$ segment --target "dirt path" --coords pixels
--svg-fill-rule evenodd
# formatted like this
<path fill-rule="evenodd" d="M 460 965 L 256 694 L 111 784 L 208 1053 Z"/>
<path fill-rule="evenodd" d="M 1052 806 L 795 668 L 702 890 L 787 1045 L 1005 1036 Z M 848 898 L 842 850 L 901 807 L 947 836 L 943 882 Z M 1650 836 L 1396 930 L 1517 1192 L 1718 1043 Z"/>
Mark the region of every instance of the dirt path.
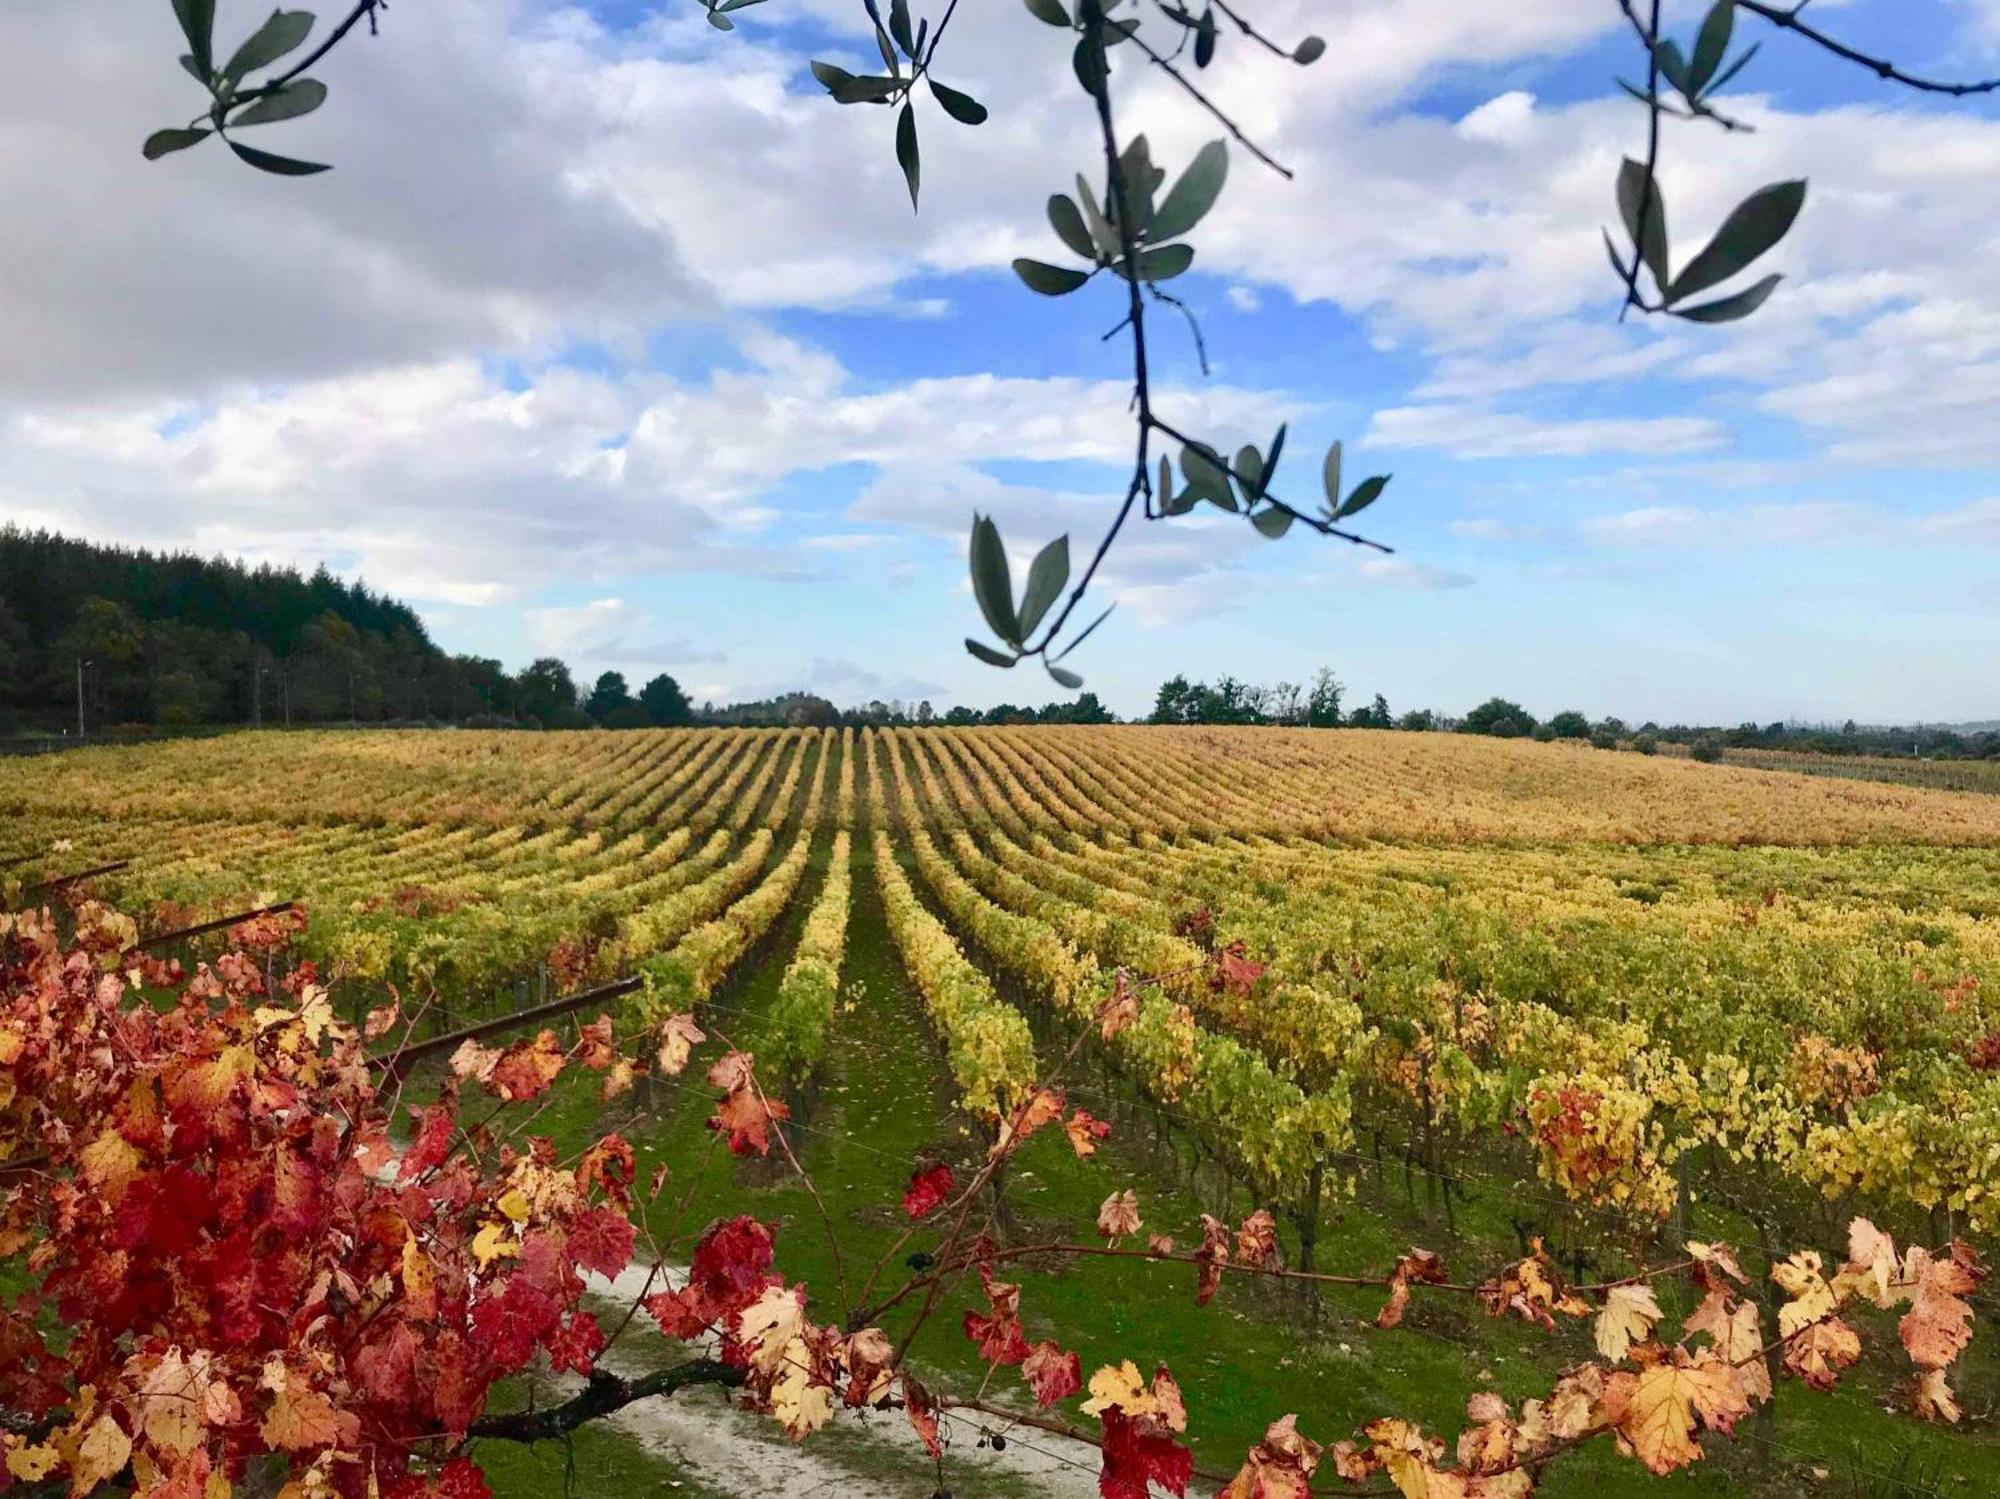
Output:
<path fill-rule="evenodd" d="M 827 1428 L 798 1446 L 785 1441 L 770 1419 L 746 1412 L 713 1391 L 692 1391 L 672 1399 L 647 1400 L 619 1412 L 610 1423 L 638 1445 L 687 1469 L 722 1492 L 744 1499 L 801 1499 L 813 1495 L 839 1495 L 859 1499 L 927 1499 L 941 1487 L 936 1472 L 901 1414 L 839 1410 Z M 995 1418 L 946 1415 L 945 1487 L 956 1493 L 1043 1499 L 1088 1499 L 1096 1494 L 1097 1454 L 1090 1446 L 1032 1431 L 1027 1442 L 1009 1433 L 1002 1452 L 980 1447 L 981 1436 L 1004 1425 Z M 647 1266 L 636 1262 L 613 1280 L 596 1280 L 592 1291 L 609 1306 L 626 1307 L 646 1283 Z M 605 1361 L 612 1371 L 628 1377 L 648 1369 L 642 1341 L 650 1330 L 636 1324 Z"/>

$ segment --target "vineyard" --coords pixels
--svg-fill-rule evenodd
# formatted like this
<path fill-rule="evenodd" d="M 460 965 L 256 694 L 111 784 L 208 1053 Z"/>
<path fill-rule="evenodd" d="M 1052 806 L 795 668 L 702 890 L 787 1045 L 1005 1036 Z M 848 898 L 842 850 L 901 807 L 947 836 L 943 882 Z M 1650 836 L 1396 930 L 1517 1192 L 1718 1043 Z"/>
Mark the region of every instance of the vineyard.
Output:
<path fill-rule="evenodd" d="M 904 1246 L 913 1160 L 993 1183 L 999 1255 L 1018 1254 L 1026 1337 L 1079 1350 L 1083 1364 L 1172 1361 L 1178 1391 L 1128 1394 L 1125 1409 L 1185 1398 L 1195 1473 L 1312 1468 L 1265 1427 L 1288 1410 L 1328 1444 L 1386 1416 L 1487 1437 L 1591 1358 L 1620 1359 L 1664 1323 L 1749 1315 L 1718 1347 L 1749 1364 L 1760 1324 L 1803 1340 L 1864 1289 L 1868 1231 L 1978 1259 L 2000 1241 L 2000 797 L 1458 736 L 1335 731 L 1045 728 L 256 734 L 0 763 L 0 870 L 11 910 L 95 895 L 160 933 L 283 904 L 342 1021 L 362 1029 L 391 1000 L 416 1038 L 475 1038 L 409 1069 L 411 1103 L 451 1074 L 489 1084 L 516 1014 L 588 1052 L 593 1016 L 713 1038 L 753 1058 L 764 1094 L 726 1083 L 723 1153 L 700 1086 L 603 1056 L 606 1079 L 551 1088 L 533 1125 L 570 1158 L 610 1127 L 672 1176 L 641 1232 L 749 1215 L 780 1226 L 778 1269 L 819 1289 Z M 1310 1493 L 1509 1494 L 1660 1493 L 2000 1493 L 2000 1360 L 1990 1340 L 1953 1334 L 1943 1355 L 1905 1332 L 1911 1362 L 1789 1342 L 1754 1361 L 1765 1403 L 1711 1412 L 1705 1461 L 1618 1431 L 1541 1469 L 1472 1455 L 1328 1456 Z M 675 1403 L 671 1421 L 637 1405 L 565 1446 L 475 1449 L 494 1491 L 753 1493 L 817 1482 L 858 1493 L 925 1495 L 942 1486 L 899 1419 L 843 1428 L 810 1463 L 776 1429 L 721 1438 Z M 953 1317 L 910 1328 L 912 1356 L 977 1397 L 945 1422 L 960 1494 L 1095 1493 L 1096 1473 L 1062 1424 L 988 1410 L 996 1343 L 962 1335 Z M 1103 1256 L 1040 1267 L 1020 1247 L 1102 1222 Z M 1632 1321 L 1626 1334 L 1577 1318 L 1576 1295 L 1520 1289 L 1534 1278 L 1610 1295 Z M 1009 1146 L 1048 1096 L 1046 1077 L 1067 1067 L 1065 1126 Z M 561 1381 L 546 1367 L 509 1379 L 496 1400 L 548 1403 Z M 1266 1276 L 1222 1274 L 1206 1214 Z M 1855 1257 L 1837 1280 L 1793 1253 L 1808 1245 Z M 1854 1318 L 1895 1353 L 1897 1320 L 1864 1307 Z M 1952 1283 L 1983 1319 L 1993 1309 L 1969 1267 Z M 422 1132 L 398 1086 L 398 1138 Z M 221 938 L 185 937 L 190 960 Z"/>

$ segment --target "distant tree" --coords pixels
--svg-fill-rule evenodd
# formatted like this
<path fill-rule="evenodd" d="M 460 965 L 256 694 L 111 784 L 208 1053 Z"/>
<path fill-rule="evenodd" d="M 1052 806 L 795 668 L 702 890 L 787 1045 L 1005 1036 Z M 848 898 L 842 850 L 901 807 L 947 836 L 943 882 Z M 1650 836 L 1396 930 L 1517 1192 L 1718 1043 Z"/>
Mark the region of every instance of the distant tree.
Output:
<path fill-rule="evenodd" d="M 1434 731 L 1437 726 L 1435 713 L 1430 708 L 1406 712 L 1398 721 L 1397 727 L 1403 731 L 1424 732 Z"/>
<path fill-rule="evenodd" d="M 1533 733 L 1537 725 L 1536 719 L 1517 703 L 1495 696 L 1470 711 L 1460 723 L 1460 732 L 1498 737 L 1524 737 Z"/>
<path fill-rule="evenodd" d="M 1116 718 L 1093 691 L 1084 691 L 1069 705 L 1062 721 L 1079 724 L 1108 724 L 1117 722 Z"/>
<path fill-rule="evenodd" d="M 1322 728 L 1337 727 L 1341 721 L 1341 705 L 1344 686 L 1329 668 L 1322 667 L 1317 673 L 1308 698 L 1306 721 L 1309 727 Z"/>
<path fill-rule="evenodd" d="M 578 715 L 576 687 L 568 666 L 558 658 L 544 657 L 536 660 L 516 675 L 515 682 L 516 701 L 520 714 L 546 727 L 557 727 Z"/>
<path fill-rule="evenodd" d="M 607 721 L 613 713 L 633 701 L 626 679 L 621 672 L 607 670 L 598 677 L 585 705 L 586 710 L 591 717 L 601 722 Z"/>
<path fill-rule="evenodd" d="M 605 727 L 611 729 L 643 729 L 651 726 L 651 720 L 644 706 L 635 699 L 628 697 L 598 720 Z"/>
<path fill-rule="evenodd" d="M 1289 726 L 1303 725 L 1306 721 L 1307 692 L 1301 685 L 1282 680 L 1270 689 L 1268 716 L 1273 723 Z"/>
<path fill-rule="evenodd" d="M 1197 722 L 1202 690 L 1190 683 L 1184 675 L 1177 674 L 1159 687 L 1150 721 L 1155 724 L 1183 724 Z"/>
<path fill-rule="evenodd" d="M 932 723 L 935 717 L 935 711 L 932 704 L 927 698 L 919 703 L 915 716 L 917 722 L 921 725 L 928 725 Z"/>
<path fill-rule="evenodd" d="M 647 682 L 640 692 L 638 700 L 652 725 L 663 727 L 681 726 L 693 722 L 694 714 L 687 696 L 675 678 L 662 672 Z"/>
<path fill-rule="evenodd" d="M 946 725 L 958 727 L 976 725 L 982 721 L 982 716 L 979 711 L 964 705 L 953 705 L 942 718 Z"/>
<path fill-rule="evenodd" d="M 1585 739 L 1591 735 L 1591 723 L 1582 712 L 1575 710 L 1565 710 L 1554 715 L 1548 725 L 1554 737 L 1564 739 Z"/>
<path fill-rule="evenodd" d="M 1657 754 L 1659 741 L 1653 733 L 1641 732 L 1631 742 L 1631 748 L 1637 753 L 1648 756 Z"/>
<path fill-rule="evenodd" d="M 1394 727 L 1394 719 L 1385 697 L 1378 693 L 1370 705 L 1355 710 L 1349 720 L 1351 726 L 1364 728 L 1387 729 Z"/>
<path fill-rule="evenodd" d="M 1690 753 L 1694 760 L 1704 763 L 1714 763 L 1722 760 L 1724 747 L 1719 739 L 1713 736 L 1706 736 L 1695 742 Z"/>
<path fill-rule="evenodd" d="M 1623 720 L 1614 716 L 1607 716 L 1597 723 L 1593 732 L 1597 735 L 1619 740 L 1626 738 L 1630 731 Z"/>

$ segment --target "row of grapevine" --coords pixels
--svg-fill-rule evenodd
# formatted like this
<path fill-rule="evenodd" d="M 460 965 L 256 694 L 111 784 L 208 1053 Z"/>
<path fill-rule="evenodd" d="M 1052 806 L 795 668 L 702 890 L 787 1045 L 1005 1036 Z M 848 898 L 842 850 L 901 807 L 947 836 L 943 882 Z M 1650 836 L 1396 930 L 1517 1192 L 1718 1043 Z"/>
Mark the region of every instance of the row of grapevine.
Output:
<path fill-rule="evenodd" d="M 1360 1010 L 1368 1029 L 1346 1052 L 1377 1113 L 1397 1112 L 1410 1133 L 1443 1131 L 1484 1138 L 1501 1122 L 1524 1120 L 1546 1179 L 1585 1200 L 1666 1212 L 1695 1156 L 1789 1181 L 1812 1196 L 1859 1192 L 1875 1203 L 1947 1209 L 1983 1230 L 2000 1221 L 2000 1077 L 1977 1064 L 1979 1041 L 1993 1025 L 1978 995 L 2000 975 L 1989 921 L 1945 921 L 1813 907 L 1828 878 L 1822 860 L 1790 854 L 1676 852 L 1669 860 L 1605 854 L 1615 870 L 1672 871 L 1684 890 L 1664 912 L 1653 886 L 1635 901 L 1609 876 L 1592 889 L 1588 858 L 1516 854 L 1505 861 L 1402 851 L 1193 847 L 1116 855 L 1084 849 L 1079 857 L 1226 910 L 1229 930 L 1267 953 L 1291 982 L 1267 1011 L 1306 1023 L 1321 1009 Z M 1751 900 L 1686 891 L 1704 864 L 1726 859 L 1730 883 L 1769 879 Z"/>
<path fill-rule="evenodd" d="M 1339 1090 L 1309 1094 L 1239 1041 L 1199 1024 L 1184 999 L 1209 992 L 1201 955 L 1172 940 L 1117 950 L 1107 922 L 1093 928 L 1107 942 L 1107 958 L 1143 973 L 1177 973 L 1177 981 L 1136 993 L 1137 1015 L 1113 1040 L 1113 1055 L 1120 1070 L 1146 1095 L 1173 1108 L 1212 1150 L 1239 1165 L 1260 1188 L 1300 1212 L 1309 1239 L 1314 1231 L 1316 1169 L 1328 1149 L 1339 1149 L 1350 1139 L 1347 1100 Z M 1044 917 L 1055 914 L 1046 903 L 1024 912 L 993 901 L 938 849 L 920 823 L 913 820 L 906 834 L 918 868 L 938 904 L 994 963 L 1017 979 L 1027 993 L 1069 1019 L 1088 1021 L 1112 991 L 1112 979 L 1092 952 L 1078 950 Z M 892 743 L 889 764 L 907 806 L 912 798 Z M 963 833 L 953 840 L 954 850 L 970 851 L 972 842 Z"/>
<path fill-rule="evenodd" d="M 968 1111 L 988 1118 L 1011 1111 L 1034 1085 L 1038 1074 L 1032 1036 L 1023 1015 L 998 995 L 990 979 L 968 959 L 947 928 L 926 908 L 898 863 L 892 838 L 883 761 L 886 741 L 871 729 L 864 740 L 871 765 L 869 795 L 873 864 L 890 936 L 943 1042 L 949 1071 Z"/>
<path fill-rule="evenodd" d="M 646 982 L 643 1009 L 654 1018 L 692 1010 L 708 1000 L 727 973 L 756 945 L 789 905 L 806 868 L 816 833 L 830 759 L 830 734 L 821 741 L 812 785 L 787 853 L 748 894 L 728 905 L 719 915 L 688 931 L 671 950 L 639 965 Z M 796 756 L 777 797 L 778 808 L 788 805 L 804 756 Z M 768 848 L 772 833 L 765 827 L 746 846 L 746 850 L 762 839 Z M 762 798 L 745 796 L 754 809 Z"/>
<path fill-rule="evenodd" d="M 794 1090 L 803 1086 L 820 1064 L 837 1004 L 851 908 L 852 829 L 855 818 L 855 745 L 851 729 L 843 735 L 834 835 L 826 880 L 805 922 L 799 944 L 783 976 L 774 1001 L 761 1057 L 771 1075 Z"/>

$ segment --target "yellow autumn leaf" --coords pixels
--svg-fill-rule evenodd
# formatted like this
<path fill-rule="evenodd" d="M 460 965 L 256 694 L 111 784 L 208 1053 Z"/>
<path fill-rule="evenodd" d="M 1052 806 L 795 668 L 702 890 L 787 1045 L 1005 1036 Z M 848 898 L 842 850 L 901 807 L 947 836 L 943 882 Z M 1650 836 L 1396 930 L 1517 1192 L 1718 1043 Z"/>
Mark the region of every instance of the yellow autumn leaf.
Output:
<path fill-rule="evenodd" d="M 85 1495 L 123 1471 L 131 1456 L 132 1448 L 131 1438 L 108 1411 L 97 1417 L 78 1444 L 70 1465 L 73 1494 Z"/>
<path fill-rule="evenodd" d="M 750 1349 L 753 1365 L 767 1377 L 775 1375 L 784 1363 L 790 1344 L 797 1339 L 804 1325 L 804 1304 L 800 1292 L 778 1286 L 766 1287 L 758 1300 L 740 1313 L 738 1321 L 738 1338 Z"/>
<path fill-rule="evenodd" d="M 34 1483 L 48 1477 L 59 1466 L 61 1458 L 55 1447 L 47 1443 L 11 1448 L 5 1456 L 8 1473 L 24 1482 Z"/>
<path fill-rule="evenodd" d="M 1633 1344 L 1646 1341 L 1663 1314 L 1650 1284 L 1616 1285 L 1607 1293 L 1604 1306 L 1595 1323 L 1595 1344 L 1601 1355 L 1614 1362 L 1623 1360 Z"/>
<path fill-rule="evenodd" d="M 489 1222 L 481 1227 L 473 1241 L 472 1249 L 479 1268 L 484 1271 L 497 1259 L 519 1256 L 520 1246 L 512 1237 L 506 1225 L 496 1222 Z"/>
<path fill-rule="evenodd" d="M 825 1425 L 832 1412 L 831 1390 L 824 1384 L 814 1382 L 811 1375 L 811 1351 L 803 1338 L 795 1337 L 783 1348 L 781 1366 L 769 1396 L 773 1412 L 790 1439 L 798 1442 Z"/>

